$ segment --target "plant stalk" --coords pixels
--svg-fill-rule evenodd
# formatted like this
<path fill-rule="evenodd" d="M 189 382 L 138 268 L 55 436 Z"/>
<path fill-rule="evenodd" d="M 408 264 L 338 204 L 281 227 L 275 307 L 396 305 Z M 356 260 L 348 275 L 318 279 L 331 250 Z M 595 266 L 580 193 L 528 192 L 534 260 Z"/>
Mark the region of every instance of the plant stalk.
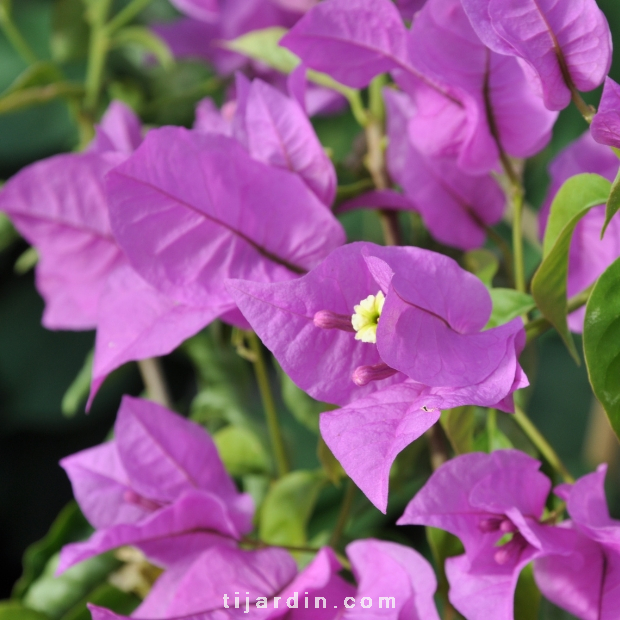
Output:
<path fill-rule="evenodd" d="M 267 422 L 271 442 L 277 467 L 278 477 L 286 475 L 289 471 L 289 467 L 282 436 L 278 420 L 277 412 L 271 389 L 265 361 L 262 351 L 260 342 L 254 331 L 248 334 L 250 348 L 256 357 L 253 365 Z"/>
<path fill-rule="evenodd" d="M 574 479 L 556 452 L 546 439 L 520 407 L 515 406 L 515 411 L 514 418 L 517 423 L 530 440 L 551 466 L 562 478 L 565 483 L 573 483 Z"/>
<path fill-rule="evenodd" d="M 149 399 L 169 409 L 172 409 L 172 403 L 160 360 L 157 358 L 150 358 L 138 361 L 138 365 L 145 388 Z"/>
<path fill-rule="evenodd" d="M 36 54 L 14 23 L 8 10 L 0 5 L 0 26 L 10 44 L 23 60 L 26 64 L 30 65 L 35 63 L 39 60 Z"/>
<path fill-rule="evenodd" d="M 350 515 L 357 488 L 354 482 L 350 479 L 349 479 L 336 524 L 330 538 L 329 544 L 332 548 L 336 547 L 346 527 Z"/>
<path fill-rule="evenodd" d="M 100 0 L 99 4 L 93 7 L 89 14 L 89 19 L 91 28 L 89 52 L 85 85 L 86 92 L 84 102 L 85 109 L 93 116 L 96 112 L 100 94 L 106 58 L 109 47 L 109 35 L 105 24 L 110 8 L 111 0 Z"/>
<path fill-rule="evenodd" d="M 118 30 L 130 22 L 154 0 L 134 0 L 127 5 L 113 18 L 107 23 L 106 30 L 109 36 Z"/>

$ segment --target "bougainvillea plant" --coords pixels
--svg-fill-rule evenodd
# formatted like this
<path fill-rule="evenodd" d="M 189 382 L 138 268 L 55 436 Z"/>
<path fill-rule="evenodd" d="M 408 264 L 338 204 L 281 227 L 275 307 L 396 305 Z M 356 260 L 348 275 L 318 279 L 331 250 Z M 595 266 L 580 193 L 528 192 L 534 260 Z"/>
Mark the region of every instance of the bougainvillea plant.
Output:
<path fill-rule="evenodd" d="M 92 356 L 69 392 L 88 411 L 113 371 L 137 362 L 144 379 L 144 394 L 124 397 L 108 441 L 62 458 L 76 501 L 69 509 L 89 522 L 77 533 L 60 524 L 55 551 L 21 583 L 12 602 L 0 603 L 0 617 L 21 620 L 117 619 L 218 620 L 230 617 L 427 620 L 528 620 L 538 618 L 541 596 L 580 620 L 620 619 L 620 522 L 611 518 L 604 489 L 605 465 L 576 479 L 526 413 L 534 368 L 527 353 L 542 334 L 555 329 L 576 361 L 585 358 L 591 387 L 616 435 L 620 435 L 620 158 L 620 86 L 609 77 L 613 41 L 606 17 L 593 0 L 171 0 L 172 22 L 148 18 L 149 0 L 57 2 L 87 29 L 84 85 L 66 78 L 59 63 L 38 60 L 12 19 L 11 2 L 0 2 L 0 26 L 30 67 L 0 102 L 3 111 L 58 97 L 66 100 L 81 134 L 76 150 L 26 165 L 0 189 L 0 209 L 29 245 L 48 330 L 97 330 Z M 136 75 L 170 71 L 190 58 L 211 76 L 191 90 L 195 117 L 183 125 L 160 120 L 147 96 L 115 80 L 120 50 L 127 48 Z M 550 164 L 551 186 L 539 215 L 539 232 L 531 235 L 532 209 L 527 200 L 524 170 L 549 144 L 560 111 L 570 106 L 582 116 L 582 134 Z M 191 396 L 172 397 L 160 359 L 178 350 L 196 379 Z M 352 127 L 338 145 L 325 143 L 324 125 Z M 604 85 L 598 111 L 581 95 Z M 60 592 L 77 593 L 70 607 L 59 603 Z"/>

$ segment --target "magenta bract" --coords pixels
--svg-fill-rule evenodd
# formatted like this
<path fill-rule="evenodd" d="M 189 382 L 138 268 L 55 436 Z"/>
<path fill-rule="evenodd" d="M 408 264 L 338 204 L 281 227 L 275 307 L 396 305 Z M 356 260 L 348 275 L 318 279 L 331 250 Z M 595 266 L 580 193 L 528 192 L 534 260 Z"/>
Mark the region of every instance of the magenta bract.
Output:
<path fill-rule="evenodd" d="M 130 544 L 138 545 L 153 559 L 165 564 L 214 544 L 225 544 L 251 529 L 253 503 L 249 496 L 238 493 L 233 482 L 224 469 L 212 440 L 201 427 L 149 401 L 124 397 L 115 426 L 116 439 L 100 446 L 80 452 L 60 461 L 71 480 L 75 496 L 85 515 L 97 530 L 90 540 L 65 546 L 58 570 L 63 571 L 78 562 L 115 547 Z"/>
<path fill-rule="evenodd" d="M 610 78 L 606 78 L 603 93 L 597 114 L 593 117 L 591 127 L 591 134 L 595 141 L 601 144 L 616 147 L 620 147 L 620 85 L 615 82 Z"/>

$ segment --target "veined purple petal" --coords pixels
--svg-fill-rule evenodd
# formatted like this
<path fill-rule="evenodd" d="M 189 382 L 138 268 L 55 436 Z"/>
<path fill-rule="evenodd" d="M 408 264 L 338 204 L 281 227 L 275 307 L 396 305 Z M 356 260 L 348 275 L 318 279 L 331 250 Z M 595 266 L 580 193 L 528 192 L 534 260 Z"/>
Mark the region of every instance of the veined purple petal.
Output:
<path fill-rule="evenodd" d="M 615 147 L 620 147 L 620 85 L 608 77 L 605 81 L 602 98 L 597 113 L 593 118 L 590 130 L 593 138 L 598 143 Z"/>
<path fill-rule="evenodd" d="M 119 523 L 97 531 L 86 541 L 67 545 L 63 547 L 57 573 L 61 573 L 74 565 L 91 557 L 121 546 L 148 544 L 154 541 L 168 540 L 168 546 L 174 548 L 176 542 L 173 537 L 204 532 L 204 547 L 213 546 L 215 541 L 238 538 L 239 533 L 230 518 L 226 506 L 222 500 L 214 494 L 201 491 L 190 491 L 185 493 L 175 502 L 158 510 L 141 520 L 131 523 Z M 197 543 L 200 539 L 196 537 L 193 542 Z"/>
<path fill-rule="evenodd" d="M 183 303 L 204 307 L 222 304 L 231 299 L 223 286 L 225 277 L 237 277 L 260 281 L 275 281 L 289 279 L 315 266 L 326 254 L 344 241 L 343 229 L 333 216 L 296 175 L 253 161 L 238 143 L 222 135 L 202 135 L 179 128 L 163 128 L 150 132 L 143 144 L 133 156 L 108 176 L 111 220 L 115 234 L 137 272 L 160 291 Z"/>
<path fill-rule="evenodd" d="M 557 114 L 547 110 L 541 100 L 531 88 L 516 59 L 501 56 L 488 49 L 480 40 L 473 30 L 459 0 L 429 0 L 413 22 L 410 39 L 410 59 L 416 68 L 433 79 L 461 89 L 472 99 L 471 103 L 478 111 L 470 110 L 470 121 L 477 117 L 478 122 L 470 122 L 458 156 L 459 166 L 470 173 L 481 174 L 499 167 L 499 146 L 507 154 L 516 157 L 530 157 L 548 142 Z"/>
<path fill-rule="evenodd" d="M 97 322 L 97 330 L 90 397 L 87 407 L 91 404 L 99 388 L 108 374 L 128 361 L 139 360 L 168 354 L 178 346 L 232 306 L 232 302 L 221 306 L 198 308 L 179 303 L 164 295 L 145 281 L 129 265 L 124 265 L 111 274 L 100 298 Z"/>
<path fill-rule="evenodd" d="M 40 258 L 36 272 L 36 286 L 46 303 L 42 324 L 50 329 L 91 329 L 96 326 L 98 302 L 110 273 L 127 261 L 115 241 L 110 228 L 107 199 L 103 185 L 103 177 L 109 170 L 126 158 L 120 153 L 59 155 L 36 163 L 26 168 L 9 180 L 0 193 L 0 209 L 9 216 L 17 229 L 37 250 Z"/>
<path fill-rule="evenodd" d="M 234 502 L 239 496 L 234 483 L 225 470 L 213 441 L 206 431 L 195 423 L 180 416 L 153 402 L 124 396 L 115 425 L 116 440 L 120 457 L 130 480 L 132 488 L 140 494 L 152 500 L 163 502 L 173 501 L 183 492 L 198 490 L 213 493 L 227 502 Z M 251 527 L 251 511 L 244 515 L 244 529 Z"/>
<path fill-rule="evenodd" d="M 387 72 L 407 61 L 406 39 L 407 32 L 396 7 L 390 0 L 329 0 L 320 3 L 308 12 L 282 40 L 280 44 L 297 54 L 308 67 L 328 74 L 338 81 L 354 88 L 364 88 L 376 75 Z"/>
<path fill-rule="evenodd" d="M 388 168 L 393 179 L 403 187 L 406 197 L 422 216 L 432 235 L 445 244 L 464 249 L 472 249 L 483 245 L 486 235 L 485 227 L 497 223 L 501 218 L 505 204 L 505 197 L 498 183 L 488 175 L 480 176 L 469 175 L 459 168 L 455 157 L 426 156 L 413 144 L 412 137 L 420 138 L 412 123 L 417 119 L 411 100 L 406 95 L 387 89 L 385 95 L 388 113 L 388 135 L 390 139 L 387 152 Z"/>
<path fill-rule="evenodd" d="M 347 546 L 346 551 L 352 565 L 352 569 L 358 583 L 357 600 L 365 596 L 370 597 L 373 603 L 380 601 L 382 596 L 391 595 L 395 598 L 395 611 L 389 612 L 393 618 L 401 618 L 405 614 L 411 620 L 439 620 L 433 596 L 437 588 L 437 581 L 433 570 L 429 563 L 415 550 L 396 543 L 370 539 L 355 541 Z M 347 612 L 347 618 L 356 619 L 365 618 L 369 612 L 356 606 L 355 612 Z"/>
<path fill-rule="evenodd" d="M 72 484 L 73 493 L 86 517 L 94 527 L 103 528 L 123 522 L 133 522 L 148 515 L 149 511 L 137 504 L 126 501 L 126 495 L 131 489 L 131 483 L 118 454 L 116 442 L 112 441 L 74 454 L 61 460 L 60 464 L 65 470 Z"/>
<path fill-rule="evenodd" d="M 89 146 L 88 151 L 99 154 L 110 151 L 119 152 L 128 155 L 138 148 L 142 141 L 142 127 L 139 117 L 126 105 L 119 101 L 113 101 L 102 118 L 100 123 L 96 128 L 96 136 Z"/>
<path fill-rule="evenodd" d="M 329 207 L 334 200 L 337 182 L 335 170 L 317 137 L 312 126 L 303 110 L 295 100 L 287 97 L 271 86 L 260 80 L 254 80 L 250 88 L 246 105 L 246 125 L 248 132 L 248 149 L 253 158 L 270 165 L 286 169 L 298 174 L 323 203 Z"/>
<path fill-rule="evenodd" d="M 370 295 L 376 295 L 380 290 L 380 284 L 374 279 L 367 266 L 365 256 L 376 256 L 391 265 L 393 261 L 406 265 L 411 269 L 418 255 L 426 255 L 426 251 L 415 248 L 384 248 L 362 242 L 347 245 L 334 251 L 318 266 L 304 277 L 287 282 L 268 284 L 238 280 L 230 281 L 228 287 L 238 306 L 266 346 L 272 351 L 285 371 L 297 385 L 319 400 L 339 404 L 345 404 L 390 384 L 404 381 L 402 374 L 382 381 L 374 381 L 363 387 L 356 386 L 350 378 L 359 366 L 374 366 L 382 361 L 375 346 L 355 340 L 353 334 L 335 329 L 322 329 L 314 326 L 315 313 L 325 310 L 344 316 L 353 314 L 355 306 Z"/>
<path fill-rule="evenodd" d="M 543 93 L 546 106 L 553 111 L 567 107 L 571 98 L 570 85 L 582 91 L 592 90 L 602 83 L 608 73 L 611 62 L 611 36 L 605 16 L 593 0 L 577 0 L 569 3 L 558 0 L 463 0 L 463 6 L 470 18 L 472 25 L 484 43 L 498 53 L 518 56 L 532 66 Z"/>
<path fill-rule="evenodd" d="M 178 10 L 195 19 L 207 22 L 215 22 L 219 18 L 220 12 L 218 4 L 218 0 L 171 0 L 171 2 Z"/>
<path fill-rule="evenodd" d="M 340 409 L 322 414 L 320 419 L 321 435 L 347 473 L 375 506 L 382 512 L 386 512 L 390 468 L 396 457 L 404 448 L 418 438 L 439 419 L 440 410 L 424 411 L 413 403 L 426 388 L 421 384 L 403 383 L 379 390 Z"/>

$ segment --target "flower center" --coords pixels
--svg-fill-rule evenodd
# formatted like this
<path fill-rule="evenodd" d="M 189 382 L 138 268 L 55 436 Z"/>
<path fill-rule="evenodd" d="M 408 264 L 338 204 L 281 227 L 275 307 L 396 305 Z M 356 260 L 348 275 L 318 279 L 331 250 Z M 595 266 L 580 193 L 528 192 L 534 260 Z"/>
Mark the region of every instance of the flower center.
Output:
<path fill-rule="evenodd" d="M 351 318 L 351 323 L 356 333 L 355 339 L 367 343 L 376 343 L 376 335 L 378 322 L 385 302 L 385 295 L 380 291 L 375 295 L 370 295 L 358 304 L 354 306 L 354 313 Z"/>

